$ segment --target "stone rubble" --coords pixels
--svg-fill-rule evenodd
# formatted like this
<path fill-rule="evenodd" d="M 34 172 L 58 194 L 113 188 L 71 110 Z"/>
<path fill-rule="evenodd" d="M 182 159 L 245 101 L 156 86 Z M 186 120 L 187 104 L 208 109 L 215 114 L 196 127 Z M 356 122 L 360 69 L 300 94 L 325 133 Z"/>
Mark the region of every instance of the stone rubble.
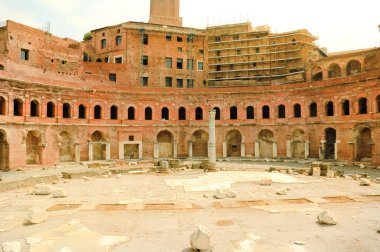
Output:
<path fill-rule="evenodd" d="M 66 191 L 62 188 L 55 188 L 52 193 L 54 199 L 55 198 L 63 198 L 67 197 L 67 195 Z"/>
<path fill-rule="evenodd" d="M 52 187 L 50 185 L 43 183 L 35 185 L 34 189 L 32 194 L 37 195 L 50 195 L 52 192 Z"/>
<path fill-rule="evenodd" d="M 370 186 L 371 185 L 371 181 L 370 180 L 365 178 L 361 178 L 360 181 L 360 186 Z"/>
<path fill-rule="evenodd" d="M 336 225 L 337 223 L 335 219 L 335 217 L 331 212 L 327 211 L 323 211 L 318 215 L 317 219 L 320 224 L 329 225 Z"/>
<path fill-rule="evenodd" d="M 48 217 L 48 213 L 45 210 L 41 209 L 34 209 L 30 211 L 26 219 L 25 220 L 24 224 L 27 225 L 32 225 L 41 223 L 46 221 Z"/>
<path fill-rule="evenodd" d="M 193 232 L 190 237 L 190 244 L 191 248 L 195 251 L 204 252 L 212 252 L 213 248 L 211 240 L 211 236 L 208 230 L 203 226 L 199 225 L 196 231 Z"/>
<path fill-rule="evenodd" d="M 276 192 L 277 195 L 286 195 L 288 190 L 287 188 L 281 188 L 282 189 L 278 189 Z"/>
<path fill-rule="evenodd" d="M 226 196 L 226 192 L 225 191 L 221 189 L 217 189 L 214 193 L 214 198 L 219 199 L 224 199 L 228 196 Z"/>
<path fill-rule="evenodd" d="M 4 242 L 2 245 L 2 252 L 20 252 L 21 250 L 21 243 L 16 241 L 12 241 L 14 242 Z"/>

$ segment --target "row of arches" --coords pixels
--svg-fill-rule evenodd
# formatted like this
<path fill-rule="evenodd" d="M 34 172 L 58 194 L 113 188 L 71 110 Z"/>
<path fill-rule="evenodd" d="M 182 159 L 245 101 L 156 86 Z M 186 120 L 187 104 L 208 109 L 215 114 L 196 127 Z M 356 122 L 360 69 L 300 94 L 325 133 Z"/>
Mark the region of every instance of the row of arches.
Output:
<path fill-rule="evenodd" d="M 346 64 L 346 68 L 345 75 L 348 76 L 358 74 L 362 72 L 362 64 L 357 60 L 351 60 Z M 341 77 L 343 76 L 343 72 L 340 65 L 336 63 L 333 63 L 328 66 L 327 73 L 327 77 L 330 78 L 336 78 Z M 312 73 L 312 80 L 314 81 L 318 81 L 323 80 L 323 72 L 321 66 L 317 66 L 313 68 Z"/>
<path fill-rule="evenodd" d="M 357 100 L 357 105 L 356 109 L 358 114 L 367 114 L 369 111 L 369 99 L 362 97 Z M 20 99 L 13 99 L 13 116 L 20 116 L 24 115 L 23 107 L 23 101 Z M 40 103 L 36 100 L 32 100 L 30 103 L 30 117 L 40 117 Z M 51 101 L 46 104 L 46 117 L 51 118 L 55 118 L 57 113 L 56 105 Z M 350 100 L 345 99 L 341 101 L 341 115 L 348 115 L 352 114 Z M 276 105 L 275 117 L 280 118 L 287 118 L 287 106 L 283 104 Z M 334 103 L 332 100 L 325 103 L 325 110 L 323 114 L 326 116 L 334 116 L 336 113 Z M 99 105 L 95 105 L 92 110 L 92 118 L 97 119 L 104 119 L 104 114 L 103 107 Z M 62 103 L 62 118 L 72 118 L 72 106 L 68 103 Z M 78 107 L 78 119 L 84 119 L 88 118 L 88 109 L 85 105 L 81 104 Z M 115 120 L 119 119 L 119 108 L 115 105 L 111 105 L 109 113 L 110 120 Z M 293 114 L 288 116 L 296 118 L 302 117 L 302 109 L 301 104 L 297 103 L 293 105 Z M 272 118 L 271 113 L 271 109 L 267 104 L 261 107 L 261 118 L 266 119 Z M 309 103 L 309 117 L 318 117 L 318 107 L 316 102 Z M 229 109 L 229 115 L 227 119 L 234 120 L 238 120 L 238 108 L 232 105 Z M 126 120 L 136 120 L 136 109 L 131 105 L 127 110 Z M 248 106 L 245 110 L 245 119 L 255 119 L 255 110 L 253 106 Z M 180 107 L 178 110 L 178 120 L 187 120 L 188 113 L 185 107 Z M 204 120 L 204 110 L 200 107 L 196 107 L 194 116 L 195 120 Z M 153 120 L 153 109 L 150 107 L 146 107 L 144 111 L 144 120 Z M 171 117 L 169 108 L 163 107 L 161 110 L 161 120 L 169 120 Z M 0 115 L 6 115 L 6 103 L 4 98 L 0 96 Z M 215 107 L 212 109 L 216 111 L 215 120 L 221 120 L 221 111 L 219 107 Z M 380 114 L 380 94 L 376 98 L 376 105 L 375 112 Z"/>

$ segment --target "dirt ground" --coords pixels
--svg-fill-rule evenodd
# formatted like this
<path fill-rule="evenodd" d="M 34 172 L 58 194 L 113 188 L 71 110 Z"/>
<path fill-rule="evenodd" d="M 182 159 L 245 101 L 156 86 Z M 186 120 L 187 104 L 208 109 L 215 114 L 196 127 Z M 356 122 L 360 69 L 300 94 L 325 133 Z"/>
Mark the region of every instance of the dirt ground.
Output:
<path fill-rule="evenodd" d="M 15 241 L 21 243 L 21 251 L 55 251 L 59 252 L 82 251 L 110 251 L 115 252 L 134 251 L 148 251 L 177 252 L 188 248 L 190 234 L 201 224 L 210 231 L 215 252 L 234 251 L 346 251 L 374 252 L 380 251 L 380 233 L 377 232 L 380 225 L 380 184 L 374 183 L 370 186 L 360 186 L 358 181 L 349 176 L 336 178 L 316 177 L 301 175 L 264 172 L 271 164 L 227 164 L 219 163 L 217 167 L 226 169 L 215 173 L 205 173 L 201 170 L 178 171 L 168 174 L 140 173 L 79 178 L 68 180 L 61 179 L 51 187 L 64 189 L 68 196 L 64 198 L 54 198 L 50 195 L 43 196 L 31 195 L 32 187 L 25 187 L 0 193 L 0 244 Z M 22 224 L 31 209 L 44 209 L 50 214 L 46 222 L 28 226 Z M 317 223 L 317 215 L 324 210 L 329 210 L 336 216 L 337 226 L 324 226 Z M 214 199 L 214 191 L 219 188 L 236 190 L 237 198 Z M 261 185 L 262 179 L 270 179 L 274 182 L 268 186 Z M 276 195 L 278 189 L 286 189 L 287 195 Z"/>

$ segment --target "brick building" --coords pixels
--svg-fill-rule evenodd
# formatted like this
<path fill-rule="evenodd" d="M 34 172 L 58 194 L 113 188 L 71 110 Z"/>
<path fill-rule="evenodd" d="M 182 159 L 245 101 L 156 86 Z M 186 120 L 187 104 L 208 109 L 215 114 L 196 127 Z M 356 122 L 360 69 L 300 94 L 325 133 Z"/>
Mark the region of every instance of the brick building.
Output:
<path fill-rule="evenodd" d="M 216 140 L 218 157 L 297 158 L 316 158 L 367 162 L 380 165 L 380 93 L 380 49 L 376 48 L 337 53 L 326 53 L 315 45 L 316 38 L 305 30 L 294 31 L 278 34 L 271 33 L 269 27 L 251 27 L 250 23 L 235 24 L 199 29 L 182 27 L 179 15 L 179 1 L 152 1 L 150 23 L 130 22 L 94 30 L 81 42 L 59 37 L 12 21 L 1 23 L 0 31 L 0 170 L 37 165 L 49 166 L 62 162 L 75 162 L 94 160 L 179 157 L 206 157 L 208 141 L 208 110 L 216 110 Z"/>

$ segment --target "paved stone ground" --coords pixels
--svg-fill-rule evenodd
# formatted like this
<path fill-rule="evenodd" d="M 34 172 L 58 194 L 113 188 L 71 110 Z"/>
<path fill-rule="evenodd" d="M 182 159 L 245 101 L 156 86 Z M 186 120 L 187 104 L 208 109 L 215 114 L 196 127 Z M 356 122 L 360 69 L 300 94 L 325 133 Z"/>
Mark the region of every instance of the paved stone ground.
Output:
<path fill-rule="evenodd" d="M 53 188 L 63 188 L 69 195 L 65 198 L 55 199 L 50 195 L 44 196 L 30 195 L 31 186 L 0 192 L 0 243 L 15 241 L 21 242 L 22 251 L 56 251 L 60 252 L 79 251 L 111 251 L 115 252 L 128 251 L 181 251 L 189 247 L 189 237 L 199 224 L 204 225 L 211 233 L 215 252 L 238 251 L 380 251 L 380 234 L 376 232 L 380 224 L 380 184 L 373 184 L 368 187 L 360 186 L 358 181 L 349 177 L 345 178 L 328 179 L 324 177 L 315 177 L 264 172 L 274 164 L 219 163 L 218 167 L 227 169 L 216 173 L 205 173 L 201 170 L 180 171 L 169 174 L 143 173 L 115 175 L 104 175 L 82 179 L 65 180 L 60 178 Z M 84 172 L 90 169 L 73 166 L 42 171 L 36 170 L 3 174 L 3 182 L 18 181 L 47 174 L 56 175 L 63 171 Z M 23 225 L 24 220 L 31 208 L 45 209 L 49 214 L 48 221 L 30 226 Z M 322 226 L 317 223 L 317 215 L 324 210 L 329 210 L 336 214 L 337 226 Z M 237 192 L 237 198 L 217 200 L 213 198 L 214 188 L 231 188 Z M 269 186 L 261 186 L 260 182 L 262 178 L 271 178 L 274 182 Z M 276 190 L 287 188 L 287 195 L 277 195 Z M 303 245 L 296 245 L 295 241 L 299 241 Z"/>

